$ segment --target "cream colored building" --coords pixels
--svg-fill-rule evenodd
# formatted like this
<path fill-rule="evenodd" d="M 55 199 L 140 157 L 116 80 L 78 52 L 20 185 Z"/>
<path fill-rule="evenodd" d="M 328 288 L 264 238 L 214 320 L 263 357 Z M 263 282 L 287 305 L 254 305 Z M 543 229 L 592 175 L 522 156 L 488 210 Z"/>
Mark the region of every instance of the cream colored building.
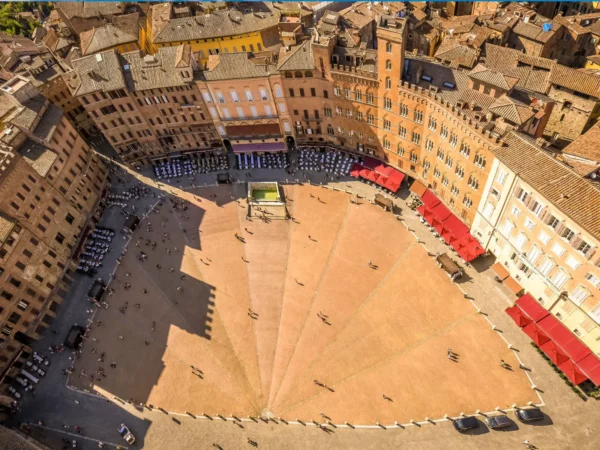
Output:
<path fill-rule="evenodd" d="M 600 355 L 600 251 L 600 190 L 594 184 L 552 157 L 536 145 L 535 139 L 513 132 L 505 138 L 507 145 L 494 151 L 496 158 L 492 166 L 471 232 L 486 249 L 492 252 L 518 283 L 580 338 L 591 350 Z"/>

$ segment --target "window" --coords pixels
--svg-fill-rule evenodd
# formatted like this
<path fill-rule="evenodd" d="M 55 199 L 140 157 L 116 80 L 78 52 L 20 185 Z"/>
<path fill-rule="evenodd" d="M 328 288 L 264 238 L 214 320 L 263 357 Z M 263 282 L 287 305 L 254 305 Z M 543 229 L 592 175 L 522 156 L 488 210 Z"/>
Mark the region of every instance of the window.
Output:
<path fill-rule="evenodd" d="M 547 276 L 553 268 L 555 264 L 554 263 L 552 259 L 548 256 L 547 255 L 545 259 L 539 267 L 539 271 L 541 272 L 543 276 Z"/>
<path fill-rule="evenodd" d="M 413 131 L 411 141 L 416 144 L 418 145 L 420 143 L 421 135 L 418 133 Z"/>
<path fill-rule="evenodd" d="M 471 208 L 473 204 L 473 201 L 465 195 L 463 199 L 463 205 L 467 207 L 467 208 Z"/>
<path fill-rule="evenodd" d="M 334 135 L 334 131 L 332 126 L 330 125 L 328 125 L 327 128 L 327 133 L 328 135 L 332 135 L 332 136 Z"/>
<path fill-rule="evenodd" d="M 392 43 L 388 42 L 386 44 L 386 52 L 388 53 L 392 53 Z"/>
<path fill-rule="evenodd" d="M 55 238 L 56 241 L 61 244 L 64 242 L 65 238 L 61 233 L 57 233 L 57 234 Z"/>
<path fill-rule="evenodd" d="M 332 112 L 331 108 L 324 108 L 324 115 L 327 117 L 332 117 Z"/>
<path fill-rule="evenodd" d="M 533 245 L 526 255 L 527 258 L 530 263 L 535 264 L 539 257 L 541 256 L 542 252 L 537 246 Z"/>
<path fill-rule="evenodd" d="M 375 117 L 370 113 L 368 113 L 367 118 L 368 122 L 370 125 L 374 125 L 375 123 Z"/>
<path fill-rule="evenodd" d="M 300 88 L 299 91 L 301 97 L 305 97 L 305 92 L 303 88 Z"/>
<path fill-rule="evenodd" d="M 389 120 L 385 119 L 384 118 L 383 125 L 384 130 L 389 131 L 391 131 L 391 122 Z"/>
<path fill-rule="evenodd" d="M 562 288 L 568 279 L 570 278 L 568 274 L 563 269 L 559 269 L 552 278 L 551 282 L 558 288 Z"/>
<path fill-rule="evenodd" d="M 361 91 L 357 89 L 354 93 L 355 95 L 355 100 L 361 102 L 362 102 L 362 91 Z"/>
<path fill-rule="evenodd" d="M 265 101 L 269 99 L 268 94 L 265 88 L 259 88 L 259 95 L 261 99 L 261 100 Z"/>
<path fill-rule="evenodd" d="M 490 219 L 491 215 L 493 214 L 494 210 L 495 209 L 493 204 L 489 202 L 487 202 L 484 208 L 483 212 L 483 216 L 488 219 Z"/>
<path fill-rule="evenodd" d="M 469 157 L 470 153 L 470 149 L 468 145 L 465 144 L 467 143 L 462 142 L 460 146 L 460 152 L 463 156 L 468 157 Z"/>
<path fill-rule="evenodd" d="M 505 236 L 509 237 L 511 233 L 515 226 L 510 220 L 506 219 L 502 227 L 502 232 Z"/>
<path fill-rule="evenodd" d="M 245 92 L 245 96 L 247 101 L 251 102 L 255 100 L 254 99 L 252 91 L 250 89 L 246 89 Z M 278 84 L 275 87 L 277 94 L 277 90 L 278 88 L 280 92 L 281 90 L 281 89 Z M 278 95 L 277 95 L 278 97 L 280 96 Z"/>
<path fill-rule="evenodd" d="M 500 170 L 497 175 L 496 180 L 500 185 L 504 185 L 507 175 L 507 173 L 502 170 Z"/>
<path fill-rule="evenodd" d="M 294 89 L 293 88 L 289 88 L 289 95 L 290 97 L 294 97 L 295 96 L 294 91 Z"/>
<path fill-rule="evenodd" d="M 456 174 L 458 178 L 463 179 L 464 177 L 464 168 L 459 165 L 461 164 L 457 164 L 455 171 L 455 175 Z"/>
<path fill-rule="evenodd" d="M 390 60 L 386 60 L 386 70 L 388 70 L 388 71 L 392 69 L 392 64 Z"/>
<path fill-rule="evenodd" d="M 528 230 L 532 230 L 535 226 L 535 222 L 534 222 L 528 218 L 526 218 L 524 224 L 524 225 Z"/>
<path fill-rule="evenodd" d="M 66 217 L 65 216 L 65 220 L 70 224 L 73 224 L 74 220 L 74 218 L 69 212 Z"/>
<path fill-rule="evenodd" d="M 423 119 L 423 115 L 422 111 L 415 111 L 414 114 L 414 121 L 418 123 L 422 123 Z"/>
<path fill-rule="evenodd" d="M 565 263 L 574 270 L 576 270 L 581 264 L 577 259 L 570 255 L 566 258 Z"/>
<path fill-rule="evenodd" d="M 541 231 L 538 237 L 540 241 L 544 243 L 546 245 L 548 244 L 551 238 L 550 237 L 550 236 L 543 231 Z"/>
<path fill-rule="evenodd" d="M 451 133 L 450 137 L 449 142 L 452 147 L 456 147 L 458 140 L 457 134 Z"/>
<path fill-rule="evenodd" d="M 383 139 L 383 145 L 384 149 L 389 150 L 390 148 L 390 142 L 385 136 Z"/>
<path fill-rule="evenodd" d="M 560 244 L 555 243 L 552 248 L 552 252 L 556 254 L 559 258 L 560 257 L 564 254 L 565 250 L 564 248 L 559 245 Z"/>
<path fill-rule="evenodd" d="M 446 158 L 445 163 L 447 167 L 452 168 L 453 166 L 453 156 L 452 158 L 449 154 Z"/>
<path fill-rule="evenodd" d="M 408 117 L 408 108 L 405 104 L 401 104 L 400 107 L 400 115 L 404 117 Z"/>
<path fill-rule="evenodd" d="M 444 137 L 444 139 L 448 137 L 448 129 L 446 125 L 442 125 L 441 128 L 440 134 L 443 139 Z"/>
<path fill-rule="evenodd" d="M 341 96 L 341 90 L 339 86 L 334 86 L 334 96 L 338 97 Z"/>
<path fill-rule="evenodd" d="M 433 131 L 436 131 L 437 126 L 437 122 L 435 118 L 431 117 L 429 119 L 429 129 Z"/>
<path fill-rule="evenodd" d="M 399 128 L 398 133 L 400 137 L 405 138 L 406 138 L 407 131 L 405 127 L 401 126 L 399 126 Z"/>
<path fill-rule="evenodd" d="M 444 186 L 448 186 L 449 182 L 449 181 L 446 175 L 444 175 L 442 179 L 442 183 Z"/>
<path fill-rule="evenodd" d="M 458 197 L 459 192 L 460 192 L 458 188 L 454 185 L 453 185 L 451 189 L 451 194 L 456 197 L 457 195 Z"/>
<path fill-rule="evenodd" d="M 444 161 L 444 151 L 440 148 L 438 148 L 436 156 L 440 161 Z"/>
<path fill-rule="evenodd" d="M 518 218 L 521 213 L 521 212 L 517 207 L 513 205 L 511 210 L 511 214 L 516 218 Z"/>
<path fill-rule="evenodd" d="M 398 143 L 397 150 L 397 154 L 400 156 L 404 156 L 405 151 L 403 147 L 399 144 Z"/>
<path fill-rule="evenodd" d="M 580 305 L 585 301 L 590 294 L 588 290 L 584 287 L 580 285 L 573 290 L 569 296 L 569 297 L 575 304 Z"/>
<path fill-rule="evenodd" d="M 589 281 L 594 287 L 599 288 L 600 288 L 600 277 L 598 277 L 591 273 L 587 273 L 585 276 L 585 279 Z"/>
<path fill-rule="evenodd" d="M 390 90 L 391 88 L 391 78 L 389 77 L 387 77 L 385 81 L 385 88 L 386 90 Z"/>
<path fill-rule="evenodd" d="M 485 168 L 486 164 L 486 158 L 483 156 L 479 154 L 477 156 L 476 154 L 474 161 L 475 165 L 482 169 Z"/>
<path fill-rule="evenodd" d="M 471 175 L 470 176 L 468 180 L 468 185 L 475 190 L 477 190 L 479 185 L 478 181 L 476 178 Z"/>
<path fill-rule="evenodd" d="M 366 103 L 369 104 L 374 104 L 374 97 L 372 92 L 367 92 L 366 97 Z"/>
<path fill-rule="evenodd" d="M 523 248 L 528 239 L 526 234 L 521 232 L 521 233 L 518 234 L 515 240 L 515 247 L 520 251 L 522 251 Z"/>
<path fill-rule="evenodd" d="M 392 101 L 390 98 L 386 97 L 384 97 L 384 109 L 389 110 L 393 109 L 392 108 Z"/>

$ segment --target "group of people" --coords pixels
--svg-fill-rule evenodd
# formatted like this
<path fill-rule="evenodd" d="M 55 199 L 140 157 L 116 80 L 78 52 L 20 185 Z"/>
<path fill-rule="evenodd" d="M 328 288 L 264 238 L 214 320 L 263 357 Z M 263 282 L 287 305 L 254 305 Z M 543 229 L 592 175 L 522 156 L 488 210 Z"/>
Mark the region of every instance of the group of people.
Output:
<path fill-rule="evenodd" d="M 305 171 L 313 171 L 324 172 L 331 176 L 347 176 L 354 164 L 360 162 L 360 157 L 328 146 L 316 147 L 299 147 L 299 154 L 298 165 L 300 170 Z"/>
<path fill-rule="evenodd" d="M 237 154 L 237 165 L 239 170 L 246 170 L 258 168 L 273 169 L 287 169 L 289 166 L 288 154 L 283 152 L 258 154 L 259 153 L 251 153 Z"/>
<path fill-rule="evenodd" d="M 90 234 L 85 246 L 80 255 L 80 259 L 78 264 L 77 271 L 91 276 L 95 275 L 97 268 L 102 267 L 102 261 L 109 252 L 110 250 L 110 243 L 115 235 L 114 231 L 110 229 L 101 227 L 96 227 Z"/>
<path fill-rule="evenodd" d="M 193 176 L 199 173 L 206 173 L 215 171 L 228 169 L 228 164 L 227 155 L 213 155 L 200 153 L 196 154 L 191 157 L 177 158 L 159 162 L 154 167 L 155 177 L 160 180 L 164 179 L 168 181 L 173 178 L 178 178 L 186 176 Z"/>

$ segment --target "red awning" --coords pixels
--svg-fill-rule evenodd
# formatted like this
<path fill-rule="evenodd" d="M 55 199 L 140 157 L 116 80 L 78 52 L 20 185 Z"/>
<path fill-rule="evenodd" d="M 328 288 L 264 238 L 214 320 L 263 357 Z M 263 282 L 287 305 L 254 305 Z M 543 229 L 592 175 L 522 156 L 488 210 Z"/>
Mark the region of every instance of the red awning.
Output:
<path fill-rule="evenodd" d="M 534 323 L 536 322 L 532 322 L 522 328 L 523 332 L 529 336 L 536 345 L 540 346 L 545 343 L 550 341 L 550 338 Z"/>
<path fill-rule="evenodd" d="M 525 294 L 516 301 L 516 305 L 518 305 L 524 312 L 527 316 L 531 318 L 534 322 L 538 322 L 545 317 L 549 315 L 549 312 L 545 309 L 534 299 L 529 294 Z"/>
<path fill-rule="evenodd" d="M 469 233 L 458 239 L 457 241 L 458 247 L 457 252 L 464 261 L 469 262 L 486 252 L 481 246 L 477 240 L 473 237 Z M 454 249 L 456 247 L 453 245 Z"/>
<path fill-rule="evenodd" d="M 467 225 L 466 225 L 459 219 L 455 215 L 451 215 L 444 223 L 444 228 L 447 229 L 450 234 L 458 239 L 464 235 L 469 233 L 469 229 Z"/>
<path fill-rule="evenodd" d="M 578 367 L 595 385 L 600 386 L 600 359 L 591 353 L 576 363 Z"/>
<path fill-rule="evenodd" d="M 352 167 L 350 173 L 351 176 L 355 178 L 359 178 L 360 174 L 360 171 L 362 167 L 359 164 L 355 163 Z"/>
<path fill-rule="evenodd" d="M 567 377 L 573 384 L 578 385 L 582 383 L 589 378 L 583 374 L 577 366 L 571 359 L 557 366 Z"/>
<path fill-rule="evenodd" d="M 435 216 L 436 220 L 443 222 L 449 218 L 452 214 L 450 210 L 442 203 L 440 202 L 435 206 L 431 209 Z"/>
<path fill-rule="evenodd" d="M 393 172 L 389 175 L 387 180 L 384 185 L 384 187 L 393 192 L 397 192 L 404 178 L 404 174 L 403 173 L 392 168 Z"/>
<path fill-rule="evenodd" d="M 548 316 L 555 320 L 548 320 L 544 319 L 546 328 L 544 331 L 553 341 L 572 361 L 576 363 L 581 360 L 592 352 L 589 348 L 579 341 L 577 337 L 572 332 L 553 316 Z M 540 321 L 540 327 L 544 328 Z"/>
<path fill-rule="evenodd" d="M 422 203 L 427 207 L 431 209 L 435 206 L 440 203 L 440 200 L 428 189 L 427 189 L 421 198 Z"/>
<path fill-rule="evenodd" d="M 564 352 L 563 354 L 562 350 L 551 340 L 540 346 L 540 348 L 550 359 L 554 364 L 559 365 L 565 362 L 570 360 L 568 356 Z"/>
<path fill-rule="evenodd" d="M 515 306 L 506 309 L 505 311 L 515 322 L 521 328 L 529 325 L 533 321 L 528 317 L 527 317 L 519 307 L 515 305 Z"/>

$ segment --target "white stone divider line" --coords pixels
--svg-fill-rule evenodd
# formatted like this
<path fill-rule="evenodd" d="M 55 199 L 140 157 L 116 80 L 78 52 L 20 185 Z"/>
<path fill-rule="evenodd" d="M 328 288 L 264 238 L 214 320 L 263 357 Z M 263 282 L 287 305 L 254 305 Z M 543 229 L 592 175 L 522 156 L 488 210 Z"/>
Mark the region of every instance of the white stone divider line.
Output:
<path fill-rule="evenodd" d="M 129 447 L 118 443 L 118 444 L 89 437 L 80 434 L 68 432 L 63 430 L 50 427 L 33 423 L 30 423 L 29 426 L 48 430 L 68 436 L 75 438 L 78 440 L 85 440 L 98 443 L 102 443 L 104 447 L 105 446 L 111 446 L 116 448 L 125 449 L 129 449 Z"/>
<path fill-rule="evenodd" d="M 461 413 L 460 415 L 453 417 L 446 415 L 442 418 L 434 419 L 427 418 L 421 421 L 416 421 L 412 420 L 407 423 L 400 423 L 396 421 L 392 424 L 377 423 L 373 425 L 359 425 L 352 423 L 345 422 L 341 424 L 326 422 L 316 422 L 311 420 L 301 421 L 299 419 L 293 420 L 285 420 L 278 418 L 279 421 L 283 422 L 287 425 L 318 426 L 323 425 L 329 425 L 338 428 L 363 429 L 370 429 L 405 428 L 409 426 L 415 426 L 420 427 L 428 424 L 430 425 L 445 422 L 450 422 L 468 416 L 476 416 L 487 417 L 501 413 L 514 412 L 523 408 L 515 407 L 502 408 L 498 407 L 494 410 L 486 412 L 477 409 L 474 413 L 468 414 Z M 258 423 L 255 417 L 244 418 L 240 418 L 232 416 L 226 417 L 219 414 L 209 415 L 205 413 L 199 414 L 193 414 L 189 412 L 184 413 L 167 411 L 154 405 L 152 412 L 156 410 L 164 414 L 189 418 L 191 414 L 195 419 L 213 420 L 218 418 L 224 421 L 241 422 L 251 422 Z M 527 405 L 528 406 L 544 406 L 543 404 Z"/>

